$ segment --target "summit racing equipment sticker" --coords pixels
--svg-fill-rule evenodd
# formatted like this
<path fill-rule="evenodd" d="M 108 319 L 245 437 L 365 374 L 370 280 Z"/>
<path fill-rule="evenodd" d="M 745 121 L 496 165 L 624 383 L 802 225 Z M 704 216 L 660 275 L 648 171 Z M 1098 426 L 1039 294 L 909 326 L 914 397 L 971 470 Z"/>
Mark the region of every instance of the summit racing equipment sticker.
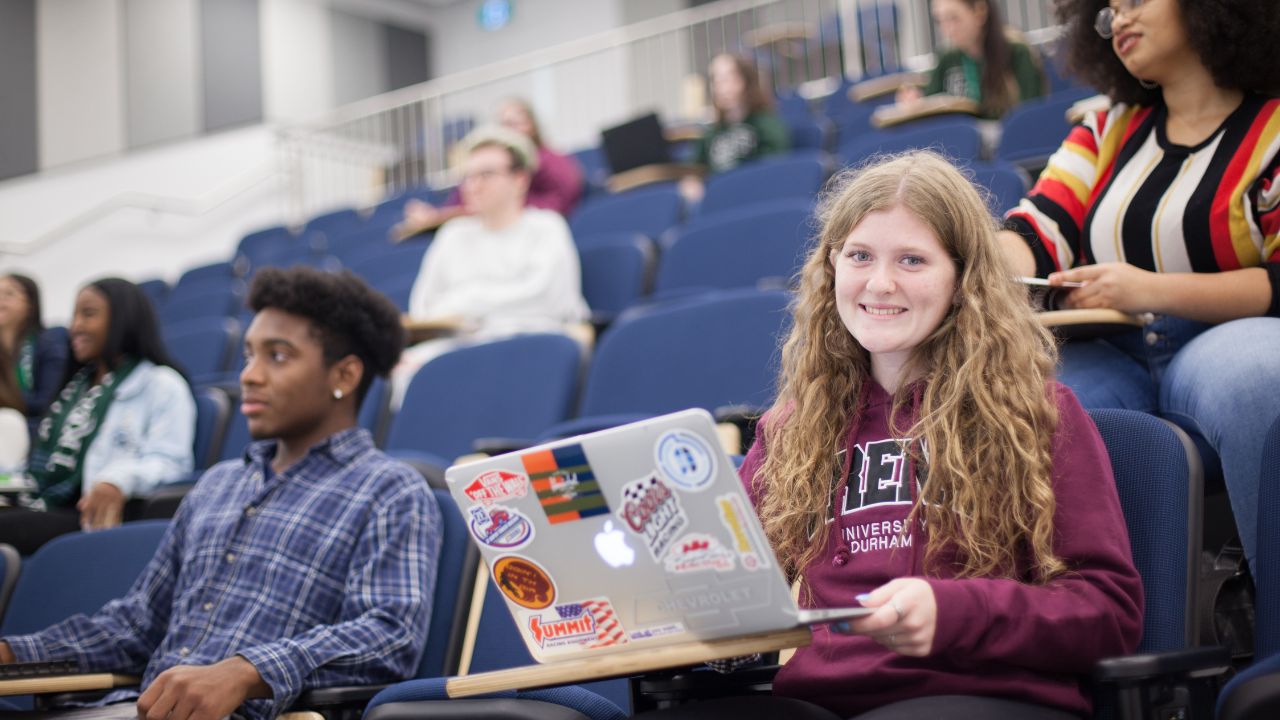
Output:
<path fill-rule="evenodd" d="M 622 627 L 608 598 L 600 597 L 578 602 L 556 605 L 553 613 L 530 613 L 527 618 L 527 629 L 530 637 L 538 647 L 547 650 L 570 648 L 592 649 L 628 643 L 628 635 Z"/>

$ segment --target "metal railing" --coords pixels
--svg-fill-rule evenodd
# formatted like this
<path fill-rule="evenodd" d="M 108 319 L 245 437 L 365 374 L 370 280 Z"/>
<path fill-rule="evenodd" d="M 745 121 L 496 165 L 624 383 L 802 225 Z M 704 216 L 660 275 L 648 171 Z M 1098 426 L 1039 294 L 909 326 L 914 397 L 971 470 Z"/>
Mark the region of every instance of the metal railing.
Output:
<path fill-rule="evenodd" d="M 279 164 L 289 189 L 288 220 L 294 224 L 322 211 L 344 206 L 364 206 L 417 187 L 451 185 L 449 149 L 479 119 L 488 118 L 501 98 L 517 95 L 529 101 L 553 147 L 575 149 L 598 145 L 600 130 L 647 112 L 656 112 L 666 123 L 703 122 L 707 111 L 704 71 L 711 57 L 724 51 L 752 56 L 775 91 L 819 94 L 839 87 L 839 80 L 900 69 L 928 68 L 937 40 L 926 0 L 721 0 L 412 86 L 343 107 L 313 121 L 284 128 L 279 132 Z M 1009 24 L 1031 34 L 1042 33 L 1053 23 L 1048 0 L 998 0 Z"/>

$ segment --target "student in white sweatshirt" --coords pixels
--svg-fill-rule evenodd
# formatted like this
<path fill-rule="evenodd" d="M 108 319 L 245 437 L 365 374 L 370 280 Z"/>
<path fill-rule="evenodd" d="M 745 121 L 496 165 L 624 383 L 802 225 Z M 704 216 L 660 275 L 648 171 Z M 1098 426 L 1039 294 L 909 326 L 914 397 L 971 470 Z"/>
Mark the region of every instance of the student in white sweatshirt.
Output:
<path fill-rule="evenodd" d="M 553 211 L 524 206 L 531 177 L 537 166 L 536 150 L 525 136 L 501 127 L 478 128 L 464 140 L 467 149 L 460 191 L 469 214 L 451 220 L 441 227 L 424 257 L 410 297 L 409 314 L 413 320 L 457 320 L 461 329 L 449 338 L 426 341 L 408 348 L 392 375 L 394 402 L 397 408 L 414 373 L 431 359 L 462 343 L 495 339 L 528 332 L 559 332 L 588 318 L 588 308 L 582 297 L 579 259 L 565 220 Z"/>

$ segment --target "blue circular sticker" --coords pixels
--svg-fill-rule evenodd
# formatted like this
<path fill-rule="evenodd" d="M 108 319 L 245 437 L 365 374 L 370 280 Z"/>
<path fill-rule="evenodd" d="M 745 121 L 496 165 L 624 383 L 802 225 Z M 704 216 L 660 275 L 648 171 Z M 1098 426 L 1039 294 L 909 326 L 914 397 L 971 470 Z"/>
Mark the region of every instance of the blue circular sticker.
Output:
<path fill-rule="evenodd" d="M 656 464 L 665 478 L 678 488 L 687 491 L 700 491 L 710 486 L 715 473 L 715 457 L 703 439 L 696 434 L 683 430 L 673 430 L 661 435 L 655 447 Z"/>
<path fill-rule="evenodd" d="M 528 518 L 513 508 L 500 505 L 485 507 L 477 505 L 469 508 L 471 532 L 480 543 L 496 549 L 511 550 L 523 548 L 533 539 L 533 526 Z"/>

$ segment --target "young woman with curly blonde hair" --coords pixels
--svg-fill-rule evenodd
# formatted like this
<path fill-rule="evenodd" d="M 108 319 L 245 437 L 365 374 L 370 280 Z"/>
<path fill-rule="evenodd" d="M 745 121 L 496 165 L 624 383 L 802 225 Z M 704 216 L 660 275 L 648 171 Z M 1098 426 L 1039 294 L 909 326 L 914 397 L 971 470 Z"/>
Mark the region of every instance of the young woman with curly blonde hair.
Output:
<path fill-rule="evenodd" d="M 811 646 L 800 648 L 774 679 L 775 698 L 754 698 L 733 716 L 894 718 L 1069 718 L 1089 712 L 1090 702 L 1080 683 L 1098 659 L 1133 652 L 1140 636 L 1143 600 L 1106 452 L 1097 431 L 1070 391 L 1054 381 L 1055 349 L 1000 252 L 994 225 L 978 193 L 962 174 L 935 154 L 918 151 L 839 177 L 820 206 L 821 236 L 802 269 L 791 334 L 785 342 L 778 400 L 764 418 L 741 472 L 779 561 L 790 576 L 800 580 L 803 607 L 844 607 L 859 603 L 877 610 L 839 630 L 816 626 Z M 692 709 L 717 715 L 712 702 Z"/>

